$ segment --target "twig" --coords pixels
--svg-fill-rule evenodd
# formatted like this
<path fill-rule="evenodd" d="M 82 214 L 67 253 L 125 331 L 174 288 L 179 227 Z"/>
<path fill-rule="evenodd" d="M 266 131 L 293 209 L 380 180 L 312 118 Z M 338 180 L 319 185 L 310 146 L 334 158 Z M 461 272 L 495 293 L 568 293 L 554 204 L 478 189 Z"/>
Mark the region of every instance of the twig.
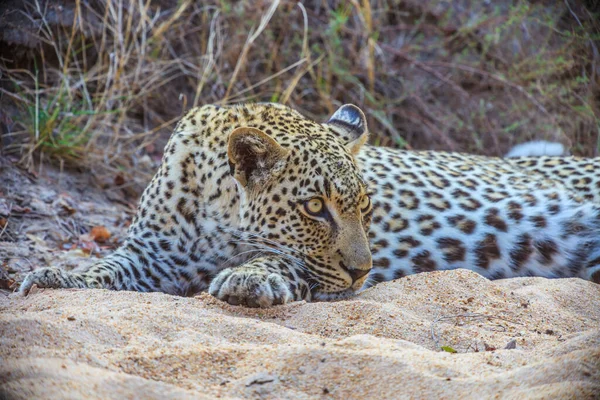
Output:
<path fill-rule="evenodd" d="M 2 237 L 8 226 L 8 225 L 10 218 L 10 214 L 8 215 L 5 221 L 5 223 L 1 231 L 0 232 L 0 238 Z"/>
<path fill-rule="evenodd" d="M 298 66 L 306 62 L 306 59 L 302 59 L 289 66 L 262 80 L 255 84 L 248 87 L 247 88 L 236 93 L 228 102 L 239 101 L 239 96 L 252 90 L 268 82 L 273 79 Z"/>
<path fill-rule="evenodd" d="M 519 85 L 509 81 L 498 75 L 491 73 L 472 67 L 466 65 L 450 63 L 439 61 L 429 62 L 426 64 L 450 68 L 457 69 L 481 75 L 500 82 L 508 86 L 517 90 L 530 100 L 539 110 L 551 119 L 555 125 L 556 121 L 553 115 L 532 95 Z"/>
<path fill-rule="evenodd" d="M 403 52 L 387 44 L 381 44 L 381 47 L 385 49 L 395 55 L 405 59 L 407 61 L 415 65 L 419 68 L 428 73 L 429 73 L 450 86 L 455 90 L 462 96 L 468 99 L 470 96 L 467 92 L 455 83 L 450 80 L 424 63 L 417 60 Z"/>
<path fill-rule="evenodd" d="M 593 55 L 591 72 L 592 76 L 591 82 L 595 80 L 596 70 L 596 58 L 597 58 L 599 54 L 598 49 L 591 38 L 589 38 L 590 47 L 592 48 Z M 570 5 L 568 0 L 564 0 L 564 2 L 572 16 L 573 16 L 579 25 L 579 26 L 583 28 L 583 25 L 576 13 L 573 11 Z"/>
<path fill-rule="evenodd" d="M 326 56 L 323 53 L 318 59 L 311 63 L 311 56 L 308 45 L 308 17 L 304 6 L 300 1 L 297 4 L 301 11 L 303 16 L 303 31 L 302 54 L 302 60 L 307 61 L 307 66 L 295 74 L 290 83 L 282 95 L 280 101 L 283 104 L 287 104 L 295 88 L 302 77 L 308 72 L 314 77 L 313 68 L 316 65 Z"/>
<path fill-rule="evenodd" d="M 214 67 L 215 63 L 214 58 L 214 54 L 215 40 L 217 19 L 219 15 L 218 10 L 213 17 L 210 24 L 210 28 L 208 41 L 206 53 L 208 54 L 208 60 L 203 70 L 201 78 L 197 86 L 193 103 L 193 107 L 196 107 L 198 104 L 202 90 L 205 84 L 210 72 Z"/>
<path fill-rule="evenodd" d="M 245 61 L 250 48 L 255 40 L 257 39 L 266 27 L 274 13 L 280 2 L 280 0 L 273 0 L 271 6 L 263 16 L 259 25 L 255 32 L 250 35 L 245 43 L 233 73 L 230 80 L 225 94 L 221 102 L 223 104 L 227 104 L 231 90 L 235 83 L 240 70 Z"/>

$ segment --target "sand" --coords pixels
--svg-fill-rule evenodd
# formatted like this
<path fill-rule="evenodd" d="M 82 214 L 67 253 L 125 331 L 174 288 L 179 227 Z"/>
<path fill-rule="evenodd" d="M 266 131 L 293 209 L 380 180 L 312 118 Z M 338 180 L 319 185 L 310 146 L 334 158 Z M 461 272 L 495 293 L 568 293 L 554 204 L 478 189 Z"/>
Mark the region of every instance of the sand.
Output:
<path fill-rule="evenodd" d="M 461 270 L 419 274 L 379 285 L 350 300 L 327 303 L 298 302 L 269 309 L 249 309 L 225 304 L 204 293 L 191 299 L 156 293 L 113 292 L 102 290 L 36 290 L 27 297 L 0 295 L 0 398 L 21 399 L 44 398 L 152 399 L 217 398 L 341 398 L 430 398 L 434 399 L 529 398 L 600 398 L 600 286 L 577 278 L 556 280 L 529 278 L 489 281 L 472 272 Z M 457 353 L 439 350 L 443 345 Z"/>

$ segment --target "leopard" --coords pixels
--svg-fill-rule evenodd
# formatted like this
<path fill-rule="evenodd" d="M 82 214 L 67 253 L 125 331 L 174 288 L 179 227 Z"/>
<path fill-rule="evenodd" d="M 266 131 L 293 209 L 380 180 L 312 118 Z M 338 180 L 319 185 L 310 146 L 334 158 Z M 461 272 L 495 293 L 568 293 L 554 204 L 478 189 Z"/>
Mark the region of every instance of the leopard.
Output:
<path fill-rule="evenodd" d="M 26 296 L 35 284 L 41 288 L 93 288 L 163 293 L 189 297 L 204 291 L 229 304 L 250 307 L 267 307 L 297 301 L 343 300 L 383 281 L 403 279 L 411 274 L 465 268 L 491 279 L 534 276 L 549 278 L 580 277 L 600 284 L 600 158 L 549 156 L 502 158 L 454 152 L 398 149 L 368 145 L 369 133 L 365 112 L 351 104 L 342 105 L 322 124 L 284 105 L 273 103 L 206 105 L 191 110 L 179 121 L 164 150 L 161 166 L 141 196 L 136 214 L 120 247 L 84 271 L 68 271 L 52 267 L 38 268 L 27 275 L 18 290 Z"/>

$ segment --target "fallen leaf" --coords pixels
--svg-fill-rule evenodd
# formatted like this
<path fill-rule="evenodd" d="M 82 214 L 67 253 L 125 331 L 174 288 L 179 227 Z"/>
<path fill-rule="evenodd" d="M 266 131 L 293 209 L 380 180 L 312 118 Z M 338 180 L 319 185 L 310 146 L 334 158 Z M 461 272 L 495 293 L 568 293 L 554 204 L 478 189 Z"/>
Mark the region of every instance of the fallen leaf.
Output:
<path fill-rule="evenodd" d="M 14 288 L 16 283 L 15 280 L 8 278 L 9 279 L 4 279 L 0 278 L 0 289 L 11 290 Z"/>
<path fill-rule="evenodd" d="M 484 342 L 485 351 L 495 351 L 496 349 L 495 347 L 491 346 Z"/>
<path fill-rule="evenodd" d="M 95 241 L 101 243 L 102 243 L 110 239 L 111 235 L 107 228 L 103 226 L 96 226 L 94 227 L 93 227 L 90 233 L 90 237 Z"/>
<path fill-rule="evenodd" d="M 114 185 L 117 186 L 121 186 L 125 184 L 125 179 L 122 173 L 118 173 L 114 178 Z"/>
<path fill-rule="evenodd" d="M 56 208 L 59 207 L 68 215 L 72 215 L 76 213 L 76 204 L 74 200 L 67 194 L 61 193 L 58 198 L 51 205 Z"/>
<path fill-rule="evenodd" d="M 451 347 L 449 346 L 441 346 L 441 350 L 442 350 L 446 352 L 453 353 L 457 353 L 457 351 Z"/>

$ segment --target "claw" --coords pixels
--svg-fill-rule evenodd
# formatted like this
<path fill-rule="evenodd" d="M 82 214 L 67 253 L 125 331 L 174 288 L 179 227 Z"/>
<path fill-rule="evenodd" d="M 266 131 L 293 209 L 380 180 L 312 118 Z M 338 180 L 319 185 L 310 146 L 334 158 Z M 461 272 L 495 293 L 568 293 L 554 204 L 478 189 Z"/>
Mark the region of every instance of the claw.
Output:
<path fill-rule="evenodd" d="M 209 290 L 210 294 L 232 305 L 242 305 L 253 308 L 266 307 L 286 303 L 292 300 L 293 296 L 283 277 L 278 274 L 259 269 L 249 268 L 223 270 L 211 283 Z"/>
<path fill-rule="evenodd" d="M 33 286 L 35 285 L 33 273 L 29 273 L 25 278 L 21 284 L 18 291 L 20 295 L 24 296 L 25 297 L 29 294 Z"/>

